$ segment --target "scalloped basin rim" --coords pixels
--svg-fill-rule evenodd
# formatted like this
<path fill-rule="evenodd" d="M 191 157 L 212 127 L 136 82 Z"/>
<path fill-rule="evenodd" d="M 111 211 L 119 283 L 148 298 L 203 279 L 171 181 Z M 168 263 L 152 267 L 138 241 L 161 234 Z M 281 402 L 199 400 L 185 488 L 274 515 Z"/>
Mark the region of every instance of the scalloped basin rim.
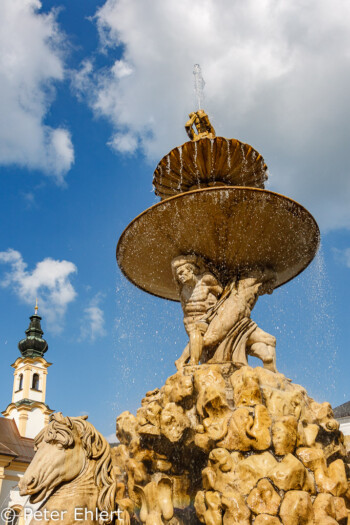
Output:
<path fill-rule="evenodd" d="M 219 136 L 214 138 L 203 138 L 196 141 L 187 141 L 183 145 L 174 148 L 160 160 L 153 173 L 153 182 L 155 193 L 163 199 L 173 195 L 188 191 L 195 185 L 199 188 L 209 187 L 215 181 L 222 181 L 225 185 L 264 188 L 264 183 L 267 179 L 267 167 L 262 155 L 251 146 L 237 139 L 229 139 Z"/>
<path fill-rule="evenodd" d="M 269 190 L 245 187 L 221 186 L 195 190 L 177 195 L 161 201 L 141 213 L 126 227 L 119 240 L 117 247 L 117 259 L 119 267 L 128 280 L 141 289 L 153 295 L 175 301 L 179 300 L 177 287 L 172 275 L 171 260 L 178 255 L 195 253 L 210 261 L 219 270 L 223 283 L 241 268 L 259 265 L 273 266 L 277 274 L 276 288 L 297 276 L 308 266 L 316 254 L 319 246 L 320 236 L 318 225 L 313 217 L 303 206 L 289 198 Z"/>

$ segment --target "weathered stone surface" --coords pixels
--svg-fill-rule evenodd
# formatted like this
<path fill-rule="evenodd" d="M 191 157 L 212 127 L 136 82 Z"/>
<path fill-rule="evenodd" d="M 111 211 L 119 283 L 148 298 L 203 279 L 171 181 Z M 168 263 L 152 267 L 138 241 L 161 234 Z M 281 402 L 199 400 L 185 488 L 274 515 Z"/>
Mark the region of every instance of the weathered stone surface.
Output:
<path fill-rule="evenodd" d="M 208 466 L 202 472 L 203 487 L 208 490 L 216 490 L 222 493 L 235 488 L 234 462 L 229 452 L 223 448 L 218 448 L 210 451 Z"/>
<path fill-rule="evenodd" d="M 281 522 L 277 517 L 266 514 L 261 514 L 257 516 L 254 522 L 254 525 L 281 525 Z"/>
<path fill-rule="evenodd" d="M 114 454 L 119 483 L 124 486 L 124 499 L 129 498 L 135 510 L 129 512 L 140 512 L 141 499 L 153 491 L 157 492 L 157 483 L 165 477 L 171 481 L 171 499 L 174 510 L 171 525 L 195 525 L 197 519 L 208 525 L 257 524 L 309 525 L 337 523 L 344 525 L 346 509 L 344 501 L 348 488 L 344 463 L 346 451 L 328 404 L 315 403 L 301 386 L 293 384 L 282 375 L 260 367 L 253 369 L 246 367 L 233 371 L 226 363 L 184 367 L 170 378 L 161 389 L 156 389 L 145 396 L 136 417 L 124 412 L 118 419 L 118 433 L 121 443 L 115 450 Z M 160 510 L 146 503 L 147 520 L 165 520 Z M 155 483 L 145 496 L 140 494 L 149 483 Z"/>
<path fill-rule="evenodd" d="M 316 439 L 320 429 L 319 425 L 313 424 L 308 424 L 304 422 L 299 421 L 298 423 L 297 446 L 300 447 L 306 446 L 307 447 L 314 447 Z"/>
<path fill-rule="evenodd" d="M 296 452 L 297 457 L 301 460 L 304 466 L 314 471 L 318 469 L 326 469 L 326 463 L 323 450 L 320 448 L 299 448 Z"/>
<path fill-rule="evenodd" d="M 173 403 L 166 404 L 161 413 L 160 420 L 160 429 L 162 434 L 173 443 L 177 442 L 181 439 L 186 428 L 190 427 L 190 422 L 184 411 L 182 407 L 177 405 Z"/>
<path fill-rule="evenodd" d="M 137 411 L 138 431 L 141 434 L 160 435 L 160 419 L 161 407 L 157 401 L 151 401 L 147 404 L 143 404 L 143 406 Z"/>
<path fill-rule="evenodd" d="M 334 501 L 334 497 L 329 494 L 319 494 L 316 498 L 313 504 L 314 511 L 315 515 L 316 524 L 320 523 L 322 525 L 337 525 L 336 517 L 336 513 Z"/>
<path fill-rule="evenodd" d="M 258 374 L 255 370 L 249 367 L 243 367 L 232 374 L 230 379 L 233 389 L 233 396 L 235 407 L 244 406 L 253 406 L 258 404 L 262 404 L 262 395 L 260 387 Z"/>
<path fill-rule="evenodd" d="M 345 469 L 344 462 L 340 459 L 331 463 L 327 469 L 315 469 L 315 479 L 318 489 L 322 492 L 329 492 L 335 496 L 341 496 L 347 492 L 348 486 Z"/>
<path fill-rule="evenodd" d="M 237 486 L 242 494 L 248 495 L 258 481 L 259 479 L 267 477 L 269 473 L 274 471 L 278 464 L 276 460 L 270 452 L 265 452 L 258 455 L 252 455 L 238 463 L 236 468 L 237 482 Z"/>
<path fill-rule="evenodd" d="M 220 492 L 208 491 L 206 492 L 198 492 L 195 499 L 195 507 L 198 517 L 200 521 L 208 525 L 221 525 L 222 523 L 221 497 Z"/>
<path fill-rule="evenodd" d="M 183 375 L 182 371 L 179 371 L 178 373 L 168 378 L 163 388 L 162 389 L 162 393 L 164 397 L 164 403 L 171 402 L 182 404 L 188 400 L 191 400 L 193 392 L 193 378 L 190 376 Z"/>
<path fill-rule="evenodd" d="M 223 525 L 229 525 L 233 524 L 242 525 L 250 525 L 250 511 L 244 500 L 243 496 L 237 491 L 228 491 L 223 494 L 221 503 L 224 514 L 223 519 Z"/>
<path fill-rule="evenodd" d="M 281 498 L 274 489 L 271 483 L 266 479 L 261 479 L 258 483 L 256 487 L 251 491 L 247 499 L 247 503 L 250 509 L 256 514 L 262 514 L 277 515 L 279 507 L 281 502 Z"/>
<path fill-rule="evenodd" d="M 280 508 L 280 515 L 283 525 L 316 525 L 312 503 L 310 496 L 307 492 L 295 490 L 286 493 Z"/>
<path fill-rule="evenodd" d="M 343 523 L 347 523 L 348 511 L 346 507 L 345 501 L 343 497 L 334 497 L 333 499 L 335 510 L 336 516 L 336 520 L 339 522 Z"/>
<path fill-rule="evenodd" d="M 223 440 L 217 444 L 221 447 L 225 447 L 229 450 L 249 451 L 251 448 L 252 439 L 247 434 L 254 424 L 253 412 L 246 407 L 241 407 L 234 411 L 228 423 L 227 435 L 224 440 Z"/>
<path fill-rule="evenodd" d="M 230 450 L 248 451 L 252 449 L 257 450 L 266 450 L 271 445 L 271 437 L 270 433 L 271 419 L 265 406 L 257 404 L 254 408 L 242 407 L 235 410 L 228 424 L 227 434 L 224 440 L 218 443 L 219 447 L 224 447 Z"/>
<path fill-rule="evenodd" d="M 346 493 L 348 486 L 345 469 L 344 461 L 340 459 L 334 461 L 327 466 L 325 455 L 323 450 L 319 448 L 301 448 L 297 450 L 297 455 L 307 468 L 311 469 L 314 473 L 316 483 L 317 487 L 320 492 L 328 492 L 335 496 L 341 496 Z"/>
<path fill-rule="evenodd" d="M 284 416 L 276 420 L 275 420 L 272 426 L 272 440 L 275 452 L 278 455 L 285 455 L 294 452 L 296 444 L 297 436 L 297 430 L 298 422 L 295 416 Z"/>
<path fill-rule="evenodd" d="M 168 478 L 161 478 L 158 482 L 152 481 L 143 487 L 139 486 L 135 486 L 135 489 L 140 496 L 141 500 L 140 520 L 148 525 L 155 524 L 162 524 L 162 516 L 166 520 L 170 520 L 173 516 L 174 512 L 172 499 L 171 480 Z"/>
<path fill-rule="evenodd" d="M 276 486 L 280 489 L 287 491 L 294 489 L 295 490 L 299 490 L 303 489 L 305 481 L 306 475 L 305 467 L 302 464 L 293 454 L 289 454 L 283 458 L 283 459 L 277 466 L 270 471 L 269 476 Z"/>

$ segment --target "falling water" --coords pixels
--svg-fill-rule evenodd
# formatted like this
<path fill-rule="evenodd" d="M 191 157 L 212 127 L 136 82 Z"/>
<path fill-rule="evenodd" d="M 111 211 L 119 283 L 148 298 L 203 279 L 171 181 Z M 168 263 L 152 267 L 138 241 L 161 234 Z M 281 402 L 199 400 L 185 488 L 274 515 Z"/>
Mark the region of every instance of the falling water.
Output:
<path fill-rule="evenodd" d="M 181 329 L 182 322 L 181 309 L 177 304 L 170 301 L 163 301 L 162 308 L 159 308 L 159 299 L 151 296 L 138 289 L 122 276 L 121 272 L 116 267 L 116 286 L 114 326 L 113 334 L 114 344 L 114 374 L 118 379 L 115 385 L 115 396 L 111 401 L 115 413 L 119 414 L 125 410 L 136 411 L 146 390 L 150 390 L 164 383 L 167 377 L 173 373 L 173 362 L 177 357 L 186 344 L 186 332 Z M 149 370 L 146 375 L 144 369 Z M 169 323 L 169 318 L 174 321 Z M 156 361 L 158 366 L 153 366 Z"/>
<path fill-rule="evenodd" d="M 180 165 L 180 177 L 178 186 L 178 190 L 181 190 L 183 181 L 183 157 L 182 146 L 181 146 L 177 148 L 179 153 Z"/>
<path fill-rule="evenodd" d="M 243 143 L 241 143 L 240 149 L 241 147 L 242 161 L 242 166 L 241 171 L 243 177 L 247 172 L 247 164 L 248 164 L 244 147 Z"/>
<path fill-rule="evenodd" d="M 329 396 L 333 393 L 330 391 L 336 387 L 335 374 L 336 370 L 335 365 L 337 349 L 336 340 L 336 331 L 334 301 L 335 301 L 334 295 L 327 272 L 323 250 L 321 245 L 310 271 L 310 291 L 308 299 L 313 307 L 313 325 L 309 333 L 306 333 L 306 337 L 314 347 L 314 356 L 317 361 L 321 361 L 327 355 L 325 362 L 327 365 L 327 381 L 326 390 Z M 326 388 L 322 379 L 319 383 L 321 388 Z"/>
<path fill-rule="evenodd" d="M 320 402 L 326 400 L 332 402 L 336 388 L 337 364 L 337 342 L 338 336 L 335 318 L 335 298 L 329 278 L 321 246 L 312 264 L 299 276 L 289 283 L 276 290 L 271 297 L 267 296 L 261 298 L 253 312 L 252 317 L 264 330 L 276 336 L 277 340 L 277 367 L 285 374 L 306 387 L 310 395 Z M 256 363 L 252 357 L 252 363 Z"/>
<path fill-rule="evenodd" d="M 198 109 L 201 109 L 202 103 L 203 105 L 204 95 L 204 90 L 205 82 L 202 75 L 201 68 L 199 64 L 195 64 L 194 67 L 193 71 L 194 79 L 194 89 L 196 100 L 198 105 Z"/>
<path fill-rule="evenodd" d="M 159 163 L 158 166 L 160 178 L 160 185 L 162 185 L 163 181 L 163 171 L 161 163 Z"/>
<path fill-rule="evenodd" d="M 230 147 L 230 143 L 228 139 L 225 139 L 227 144 L 227 156 L 228 166 L 230 170 L 231 168 L 231 156 Z"/>
<path fill-rule="evenodd" d="M 200 183 L 199 172 L 197 163 L 198 149 L 198 144 L 199 143 L 195 142 L 194 147 L 194 163 L 196 171 L 197 182 L 200 188 Z"/>
<path fill-rule="evenodd" d="M 171 167 L 170 155 L 168 155 L 167 158 L 167 174 L 170 175 Z"/>

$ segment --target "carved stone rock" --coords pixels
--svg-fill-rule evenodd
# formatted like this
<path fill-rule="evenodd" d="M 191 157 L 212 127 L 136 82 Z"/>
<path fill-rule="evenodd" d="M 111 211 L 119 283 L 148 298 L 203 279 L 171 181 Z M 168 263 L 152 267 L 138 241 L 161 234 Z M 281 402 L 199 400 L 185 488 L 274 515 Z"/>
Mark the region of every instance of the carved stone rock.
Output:
<path fill-rule="evenodd" d="M 302 491 L 294 490 L 286 493 L 280 508 L 280 514 L 283 525 L 315 525 L 314 512 L 310 495 L 306 492 Z"/>
<path fill-rule="evenodd" d="M 284 416 L 276 420 L 275 420 L 272 426 L 272 440 L 275 452 L 278 455 L 285 455 L 289 453 L 293 453 L 296 447 L 297 433 L 298 422 L 295 416 Z"/>
<path fill-rule="evenodd" d="M 237 370 L 225 363 L 186 366 L 169 378 L 161 389 L 152 391 L 144 398 L 135 418 L 128 413 L 123 413 L 117 420 L 118 433 L 121 443 L 114 451 L 115 465 L 120 485 L 124 486 L 123 501 L 131 501 L 131 518 L 146 523 L 165 523 L 166 519 L 159 501 L 160 486 L 173 507 L 172 525 L 198 525 L 198 520 L 207 525 L 278 525 L 330 525 L 335 522 L 344 525 L 350 502 L 350 492 L 345 468 L 346 452 L 342 439 L 328 404 L 317 404 L 300 385 L 295 385 L 281 374 L 259 367 L 253 369 L 247 366 Z"/>
<path fill-rule="evenodd" d="M 251 491 L 247 499 L 248 507 L 256 514 L 262 514 L 277 515 L 279 507 L 281 502 L 281 498 L 278 494 L 274 489 L 271 483 L 266 479 L 261 479 L 258 483 L 256 487 Z"/>
<path fill-rule="evenodd" d="M 257 516 L 254 522 L 254 525 L 279 525 L 282 523 L 281 522 L 277 517 L 266 514 L 261 514 Z"/>

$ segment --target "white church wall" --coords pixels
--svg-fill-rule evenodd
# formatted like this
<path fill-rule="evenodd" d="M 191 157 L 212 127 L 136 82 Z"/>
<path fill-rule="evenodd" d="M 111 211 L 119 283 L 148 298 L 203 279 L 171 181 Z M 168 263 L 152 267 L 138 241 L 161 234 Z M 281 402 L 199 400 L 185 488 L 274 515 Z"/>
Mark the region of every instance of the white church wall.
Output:
<path fill-rule="evenodd" d="M 29 497 L 20 495 L 18 486 L 18 481 L 15 481 L 4 479 L 2 485 L 0 495 L 0 511 L 6 508 L 11 508 L 20 509 L 24 516 L 26 515 L 25 525 L 29 525 L 34 511 L 37 510 L 40 505 L 40 503 L 33 505 L 29 502 Z M 6 470 L 6 475 L 20 478 L 24 475 L 15 471 Z M 23 509 L 27 509 L 26 513 Z"/>
<path fill-rule="evenodd" d="M 42 400 L 42 393 L 41 391 L 37 391 L 32 389 L 30 389 L 30 393 L 29 396 L 31 400 L 37 401 L 41 402 Z"/>
<path fill-rule="evenodd" d="M 18 410 L 14 410 L 11 412 L 10 419 L 14 419 L 16 423 L 18 429 L 19 427 L 19 415 L 17 411 Z"/>
<path fill-rule="evenodd" d="M 26 437 L 28 437 L 34 439 L 36 436 L 44 426 L 45 424 L 45 417 L 44 415 L 39 408 L 34 408 L 29 414 L 27 425 L 26 433 Z"/>

